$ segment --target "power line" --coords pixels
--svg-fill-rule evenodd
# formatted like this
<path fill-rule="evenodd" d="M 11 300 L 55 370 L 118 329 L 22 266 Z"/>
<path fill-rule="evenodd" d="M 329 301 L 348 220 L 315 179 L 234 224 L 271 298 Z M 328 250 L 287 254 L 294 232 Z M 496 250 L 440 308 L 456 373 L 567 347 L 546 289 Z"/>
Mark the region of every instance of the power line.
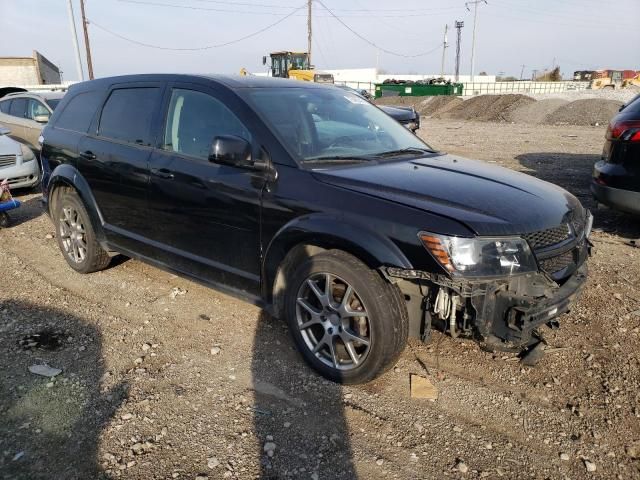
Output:
<path fill-rule="evenodd" d="M 196 51 L 205 50 L 223 47 L 231 45 L 253 37 L 270 29 L 276 26 L 292 16 L 293 14 L 302 9 L 307 7 L 306 2 L 305 4 L 297 8 L 277 21 L 249 34 L 234 40 L 222 43 L 200 47 L 186 48 L 164 47 L 143 42 L 121 35 L 102 26 L 91 20 L 90 23 L 97 28 L 123 40 L 142 46 L 161 50 L 180 51 Z"/>
<path fill-rule="evenodd" d="M 208 7 L 169 3 L 164 3 L 152 1 L 140 0 L 118 0 L 119 2 L 139 5 L 172 8 L 201 11 L 225 12 L 252 15 L 263 15 L 280 16 L 284 12 L 263 11 L 243 10 L 215 7 Z M 382 15 L 366 14 L 359 13 L 351 15 L 343 15 L 343 16 L 356 19 L 369 18 L 404 18 L 423 17 L 437 15 L 444 15 L 447 13 L 414 13 L 410 14 L 398 14 L 390 15 L 386 14 Z M 226 5 L 249 6 L 249 4 L 239 3 L 232 3 L 230 4 L 225 2 Z M 441 10 L 460 9 L 456 7 L 443 7 Z M 274 6 L 271 7 L 291 9 L 292 7 Z M 359 12 L 356 10 L 347 10 L 352 13 Z M 264 4 L 259 7 L 268 7 Z M 306 16 L 304 15 L 295 15 L 298 16 Z"/>
<path fill-rule="evenodd" d="M 353 29 L 331 10 L 320 0 L 316 0 L 328 13 L 348 30 L 353 34 L 365 42 L 383 52 L 396 56 L 406 58 L 414 58 L 418 57 L 425 56 L 434 52 L 440 48 L 441 44 L 439 44 L 434 48 L 428 51 L 412 55 L 404 54 L 386 49 L 379 46 L 375 43 L 362 35 Z"/>
<path fill-rule="evenodd" d="M 293 9 L 294 7 L 269 3 L 245 2 L 240 2 L 224 0 L 191 0 L 197 2 L 230 5 L 247 6 L 265 8 Z M 388 13 L 399 12 L 403 13 L 407 12 L 407 8 L 397 9 L 374 9 L 361 7 L 359 8 L 333 8 L 334 11 L 349 12 L 375 12 Z M 414 13 L 419 11 L 428 12 L 450 10 L 460 10 L 460 7 L 437 7 L 435 8 L 413 8 L 410 10 Z"/>

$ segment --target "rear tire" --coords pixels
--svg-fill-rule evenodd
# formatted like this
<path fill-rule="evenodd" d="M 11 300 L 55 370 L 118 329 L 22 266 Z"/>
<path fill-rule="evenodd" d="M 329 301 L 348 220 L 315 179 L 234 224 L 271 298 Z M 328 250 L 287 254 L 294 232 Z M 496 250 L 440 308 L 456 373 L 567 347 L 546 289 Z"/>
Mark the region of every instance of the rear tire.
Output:
<path fill-rule="evenodd" d="M 100 245 L 97 240 L 86 209 L 82 201 L 75 191 L 63 191 L 56 202 L 53 218 L 56 230 L 56 236 L 59 248 L 70 267 L 80 273 L 90 273 L 104 269 L 110 264 L 110 256 Z"/>
<path fill-rule="evenodd" d="M 0 228 L 5 228 L 9 227 L 10 223 L 10 219 L 9 215 L 5 212 L 0 212 Z"/>
<path fill-rule="evenodd" d="M 408 316 L 404 300 L 398 288 L 387 282 L 376 272 L 348 253 L 338 250 L 329 250 L 307 258 L 290 268 L 286 278 L 285 315 L 295 343 L 307 363 L 325 377 L 336 382 L 348 384 L 364 383 L 372 380 L 394 365 L 406 344 L 408 335 Z"/>

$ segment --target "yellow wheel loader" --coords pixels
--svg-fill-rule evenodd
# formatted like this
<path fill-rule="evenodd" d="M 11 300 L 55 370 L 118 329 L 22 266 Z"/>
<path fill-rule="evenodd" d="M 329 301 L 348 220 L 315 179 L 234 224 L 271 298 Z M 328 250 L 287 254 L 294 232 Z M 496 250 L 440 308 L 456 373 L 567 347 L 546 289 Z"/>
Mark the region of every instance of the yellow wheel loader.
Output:
<path fill-rule="evenodd" d="M 280 51 L 270 53 L 271 65 L 271 74 L 273 77 L 299 79 L 298 80 L 320 83 L 334 83 L 334 78 L 332 74 L 319 72 L 315 71 L 309 62 L 309 55 L 305 52 Z M 267 56 L 263 56 L 263 65 L 267 65 Z"/>

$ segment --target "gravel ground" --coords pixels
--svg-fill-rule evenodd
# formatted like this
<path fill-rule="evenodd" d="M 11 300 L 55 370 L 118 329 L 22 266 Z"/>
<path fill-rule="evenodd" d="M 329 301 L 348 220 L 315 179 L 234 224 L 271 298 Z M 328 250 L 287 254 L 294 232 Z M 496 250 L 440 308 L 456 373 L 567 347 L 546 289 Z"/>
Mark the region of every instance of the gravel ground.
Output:
<path fill-rule="evenodd" d="M 324 381 L 302 363 L 282 322 L 269 317 L 255 307 L 137 261 L 119 258 L 104 272 L 83 276 L 69 270 L 58 251 L 51 222 L 40 212 L 37 194 L 23 194 L 24 207 L 14 214 L 14 227 L 0 231 L 3 288 L 0 297 L 0 479 L 183 478 L 187 479 L 252 478 L 284 479 L 383 478 L 412 479 L 437 478 L 640 478 L 640 292 L 640 252 L 625 242 L 640 235 L 640 225 L 636 219 L 597 209 L 590 282 L 575 309 L 561 320 L 561 329 L 544 332 L 551 349 L 537 367 L 523 367 L 514 356 L 482 352 L 473 341 L 455 341 L 437 332 L 427 346 L 412 341 L 395 368 L 376 381 L 363 386 L 343 387 Z M 590 169 L 602 146 L 604 128 L 532 126 L 425 119 L 421 132 L 437 148 L 507 166 L 565 186 L 593 209 L 587 188 Z M 412 399 L 409 394 L 409 374 L 427 376 L 440 392 L 436 401 Z M 53 380 L 30 373 L 29 366 L 44 363 L 64 370 Z"/>

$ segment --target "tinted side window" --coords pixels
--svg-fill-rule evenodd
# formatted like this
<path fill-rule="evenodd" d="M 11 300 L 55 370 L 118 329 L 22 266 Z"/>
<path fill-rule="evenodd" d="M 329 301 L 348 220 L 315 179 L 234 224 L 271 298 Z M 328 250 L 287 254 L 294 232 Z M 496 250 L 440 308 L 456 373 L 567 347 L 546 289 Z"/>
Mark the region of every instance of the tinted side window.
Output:
<path fill-rule="evenodd" d="M 70 100 L 66 105 L 55 123 L 55 127 L 83 133 L 87 132 L 101 100 L 101 92 L 94 91 L 92 92 L 84 92 L 77 95 Z"/>
<path fill-rule="evenodd" d="M 10 108 L 11 100 L 6 100 L 1 102 L 0 103 L 0 112 L 7 114 L 9 113 Z"/>
<path fill-rule="evenodd" d="M 182 89 L 173 89 L 169 107 L 163 145 L 163 149 L 202 158 L 206 160 L 214 137 L 221 135 L 232 135 L 241 137 L 251 142 L 251 137 L 250 133 L 235 115 L 223 103 L 211 96 L 200 92 Z"/>
<path fill-rule="evenodd" d="M 16 117 L 25 118 L 25 115 L 27 100 L 23 98 L 17 98 L 12 101 L 10 108 L 9 114 Z"/>
<path fill-rule="evenodd" d="M 109 97 L 102 111 L 99 129 L 100 136 L 131 143 L 149 146 L 152 142 L 152 121 L 154 112 L 160 100 L 160 88 L 144 88 L 127 88 L 114 90 Z"/>

